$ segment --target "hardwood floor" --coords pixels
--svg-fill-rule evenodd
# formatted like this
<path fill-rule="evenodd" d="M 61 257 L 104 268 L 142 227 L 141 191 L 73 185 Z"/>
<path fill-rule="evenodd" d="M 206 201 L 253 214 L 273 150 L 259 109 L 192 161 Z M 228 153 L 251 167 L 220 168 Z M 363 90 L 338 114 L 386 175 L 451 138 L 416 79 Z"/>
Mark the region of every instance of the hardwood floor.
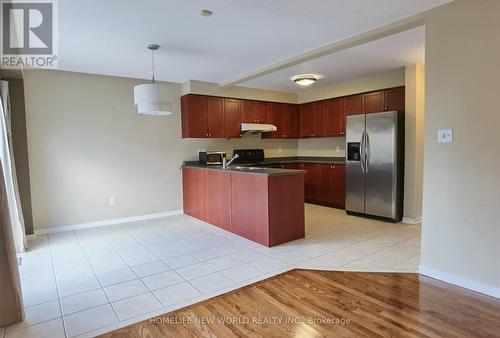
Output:
<path fill-rule="evenodd" d="M 277 337 L 500 337 L 500 301 L 496 299 L 415 274 L 319 271 L 311 270 L 294 270 L 234 291 L 143 322 L 126 327 L 104 335 L 102 337 Z"/>

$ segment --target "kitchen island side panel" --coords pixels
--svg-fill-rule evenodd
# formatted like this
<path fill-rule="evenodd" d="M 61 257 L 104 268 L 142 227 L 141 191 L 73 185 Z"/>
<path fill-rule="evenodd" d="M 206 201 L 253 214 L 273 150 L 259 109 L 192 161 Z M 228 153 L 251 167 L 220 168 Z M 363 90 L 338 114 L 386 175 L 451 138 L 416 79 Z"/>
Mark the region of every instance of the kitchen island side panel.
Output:
<path fill-rule="evenodd" d="M 239 173 L 231 172 L 231 232 L 266 246 L 269 246 L 268 188 L 268 176 L 264 175 L 254 175 L 246 173 Z"/>
<path fill-rule="evenodd" d="M 201 220 L 205 220 L 204 207 L 204 197 L 203 170 L 197 168 L 183 167 L 182 170 L 183 192 L 183 210 L 185 214 L 196 218 Z"/>
<path fill-rule="evenodd" d="M 269 202 L 269 246 L 272 246 L 306 237 L 305 236 L 304 192 L 304 174 L 299 175 L 277 176 L 269 176 L 268 186 Z"/>

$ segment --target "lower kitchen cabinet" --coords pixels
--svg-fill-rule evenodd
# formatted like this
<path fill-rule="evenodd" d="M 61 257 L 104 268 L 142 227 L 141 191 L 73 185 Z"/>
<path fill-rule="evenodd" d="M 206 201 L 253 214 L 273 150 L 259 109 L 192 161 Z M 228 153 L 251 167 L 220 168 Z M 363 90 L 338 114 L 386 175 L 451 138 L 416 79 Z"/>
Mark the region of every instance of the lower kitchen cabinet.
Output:
<path fill-rule="evenodd" d="M 229 232 L 231 224 L 231 215 L 227 208 L 231 205 L 231 180 L 230 173 L 221 171 L 211 170 L 203 170 L 203 195 L 210 198 L 204 198 L 204 218 L 205 222 L 215 225 Z"/>
<path fill-rule="evenodd" d="M 298 163 L 298 168 L 306 171 L 305 178 L 305 198 L 306 202 L 340 208 L 345 208 L 345 165 L 341 164 Z"/>
<path fill-rule="evenodd" d="M 204 196 L 203 175 L 203 171 L 195 168 L 183 168 L 182 172 L 183 172 L 182 178 L 183 186 L 183 205 L 184 213 L 188 215 L 202 220 L 205 218 L 204 205 Z"/>
<path fill-rule="evenodd" d="M 194 167 L 182 167 L 184 213 L 268 247 L 299 239 L 305 237 L 304 222 L 304 175 L 299 172 L 281 175 L 261 175 L 250 172 L 236 172 Z"/>

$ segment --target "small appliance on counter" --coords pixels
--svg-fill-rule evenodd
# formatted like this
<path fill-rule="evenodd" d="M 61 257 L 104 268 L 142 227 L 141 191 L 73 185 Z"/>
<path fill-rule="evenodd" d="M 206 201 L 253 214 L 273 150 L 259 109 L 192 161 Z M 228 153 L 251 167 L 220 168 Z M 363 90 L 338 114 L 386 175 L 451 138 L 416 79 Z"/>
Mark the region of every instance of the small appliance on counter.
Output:
<path fill-rule="evenodd" d="M 203 152 L 199 152 L 199 162 L 200 164 L 209 165 L 222 165 L 223 163 L 223 159 L 226 157 L 226 153 L 222 151 L 205 151 Z"/>

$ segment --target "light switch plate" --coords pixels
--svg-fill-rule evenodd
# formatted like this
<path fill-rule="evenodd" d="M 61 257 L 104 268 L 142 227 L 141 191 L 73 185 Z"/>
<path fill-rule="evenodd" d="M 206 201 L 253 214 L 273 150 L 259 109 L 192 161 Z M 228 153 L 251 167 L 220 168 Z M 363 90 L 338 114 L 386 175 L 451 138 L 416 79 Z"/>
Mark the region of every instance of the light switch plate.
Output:
<path fill-rule="evenodd" d="M 453 141 L 453 129 L 438 129 L 438 143 L 452 143 Z"/>

